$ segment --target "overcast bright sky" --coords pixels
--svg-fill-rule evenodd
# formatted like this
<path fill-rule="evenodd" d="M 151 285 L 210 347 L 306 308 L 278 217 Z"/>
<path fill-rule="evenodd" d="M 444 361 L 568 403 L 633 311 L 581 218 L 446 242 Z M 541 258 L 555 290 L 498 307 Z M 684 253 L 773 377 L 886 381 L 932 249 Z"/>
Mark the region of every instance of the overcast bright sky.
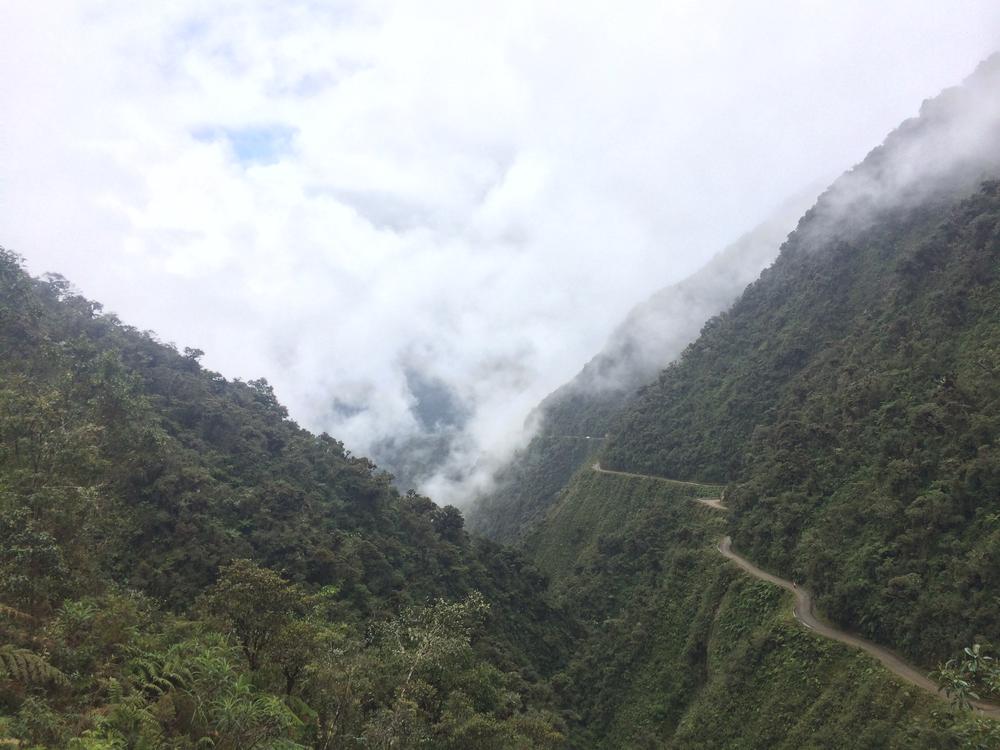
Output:
<path fill-rule="evenodd" d="M 636 301 L 691 272 L 802 186 L 850 167 L 925 99 L 962 78 L 1000 44 L 1000 4 L 995 1 L 854 0 L 626 2 L 384 2 L 128 0 L 4 0 L 0 5 L 0 160 L 0 244 L 25 255 L 31 272 L 58 271 L 129 323 L 206 352 L 204 363 L 230 377 L 268 377 L 300 423 L 330 432 L 361 454 L 375 437 L 415 430 L 403 369 L 419 370 L 450 385 L 474 412 L 467 430 L 472 444 L 488 450 L 511 443 L 529 408 L 578 370 Z M 335 399 L 363 410 L 333 411 Z"/>

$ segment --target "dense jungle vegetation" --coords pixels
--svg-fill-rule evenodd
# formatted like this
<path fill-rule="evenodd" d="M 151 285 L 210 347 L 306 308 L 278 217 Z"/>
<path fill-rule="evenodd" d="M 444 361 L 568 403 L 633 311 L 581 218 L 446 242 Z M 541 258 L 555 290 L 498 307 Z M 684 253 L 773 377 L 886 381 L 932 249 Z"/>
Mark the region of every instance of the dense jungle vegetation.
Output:
<path fill-rule="evenodd" d="M 497 472 L 493 488 L 476 499 L 467 516 L 472 531 L 504 543 L 517 543 L 540 520 L 578 468 L 593 457 L 606 433 L 640 387 L 654 381 L 664 365 L 677 357 L 697 336 L 705 320 L 729 307 L 742 291 L 777 254 L 779 247 L 811 200 L 810 191 L 789 200 L 768 219 L 716 255 L 708 264 L 682 282 L 663 288 L 632 309 L 610 337 L 603 349 L 570 381 L 544 399 L 528 420 L 537 423 L 537 434 Z"/>
<path fill-rule="evenodd" d="M 858 166 L 839 180 L 804 217 L 775 262 L 729 311 L 707 322 L 699 339 L 625 410 L 606 445 L 605 465 L 663 476 L 731 484 L 727 501 L 735 510 L 732 533 L 736 546 L 755 561 L 808 584 L 829 617 L 930 667 L 972 642 L 1000 643 L 1000 394 L 1000 196 L 999 113 L 982 106 L 993 100 L 1000 75 L 1000 58 L 994 56 L 962 86 L 925 103 L 919 117 L 905 123 Z M 963 129 L 977 116 L 980 137 L 974 140 Z"/>
<path fill-rule="evenodd" d="M 982 668 L 972 644 L 1000 643 L 1000 320 L 1000 191 L 995 136 L 951 162 L 940 145 L 961 128 L 963 114 L 995 94 L 1000 59 L 994 57 L 962 88 L 925 103 L 919 117 L 905 123 L 808 211 L 777 259 L 728 311 L 708 321 L 698 339 L 650 385 L 620 400 L 619 412 L 609 418 L 599 392 L 564 388 L 553 396 L 566 406 L 565 423 L 574 426 L 593 412 L 610 421 L 610 434 L 597 455 L 606 468 L 727 485 L 727 502 L 734 510 L 726 527 L 745 556 L 811 588 L 825 614 L 846 627 L 897 649 L 927 669 L 951 661 L 936 673 L 951 695 L 998 695 L 1000 681 Z M 579 474 L 569 482 L 570 460 L 555 463 L 556 475 L 537 457 L 570 450 L 556 441 L 529 446 L 522 466 L 508 469 L 511 480 L 473 516 L 476 527 L 505 539 L 526 539 L 526 550 L 555 581 L 556 600 L 569 608 L 596 606 L 632 586 L 619 565 L 644 555 L 644 524 L 630 525 L 619 506 L 625 487 L 607 495 L 596 483 L 629 480 L 586 474 L 595 454 L 574 457 Z M 651 647 L 650 623 L 670 620 L 666 613 L 689 593 L 690 582 L 660 600 L 647 589 L 589 624 L 591 636 L 576 655 L 593 648 L 607 658 L 630 627 L 641 635 L 631 641 L 639 650 Z M 580 696 L 587 723 L 626 743 L 616 727 L 635 728 L 636 714 L 623 684 L 643 671 L 644 657 L 617 672 L 606 700 Z M 853 728 L 838 743 L 804 742 L 800 746 L 912 746 L 913 738 L 850 739 L 868 723 L 855 715 Z M 692 720 L 676 709 L 644 716 L 679 745 Z M 693 746 L 738 746 L 751 732 L 744 725 Z M 994 747 L 1000 739 L 968 739 L 921 739 L 930 746 Z M 902 190 L 900 174 L 931 164 L 923 180 Z M 644 584 L 664 586 L 663 567 L 648 559 L 636 569 L 659 571 Z M 702 728 L 726 721 L 703 704 Z M 601 644 L 600 628 L 607 621 L 623 630 Z M 521 525 L 496 523 L 507 506 Z M 643 617 L 635 601 L 660 601 Z M 615 719 L 616 699 L 628 710 L 626 721 Z M 688 600 L 681 608 L 692 618 L 698 605 Z M 678 629 L 665 642 L 687 637 Z M 792 695 L 806 688 L 786 683 Z M 781 746 L 773 736 L 760 746 Z"/>
<path fill-rule="evenodd" d="M 699 340 L 640 397 L 619 424 L 606 452 L 607 464 L 665 476 L 735 482 L 727 500 L 736 510 L 733 539 L 752 558 L 810 583 L 828 615 L 880 641 L 894 645 L 929 667 L 974 638 L 1000 643 L 1000 408 L 1000 184 L 988 181 L 976 195 L 955 205 L 901 209 L 853 239 L 815 252 L 794 235 L 779 260 L 728 313 L 710 322 Z"/>
<path fill-rule="evenodd" d="M 414 494 L 398 495 L 385 475 L 326 435 L 312 435 L 292 423 L 265 381 L 230 382 L 198 365 L 199 351 L 177 351 L 105 314 L 56 275 L 37 281 L 23 273 L 17 257 L 3 250 L 0 262 L 0 734 L 19 738 L 25 746 L 100 748 L 400 747 L 432 742 L 436 748 L 560 746 L 563 720 L 552 712 L 546 678 L 564 659 L 573 623 L 546 604 L 544 580 L 524 559 L 490 542 L 469 539 L 459 512 Z"/>
<path fill-rule="evenodd" d="M 835 227 L 821 209 L 808 212 L 774 264 L 651 385 L 615 404 L 560 396 L 562 435 L 542 432 L 532 459 L 520 462 L 514 518 L 486 531 L 524 542 L 520 553 L 468 534 L 460 511 L 393 488 L 390 477 L 328 435 L 312 435 L 292 422 L 265 380 L 231 382 L 199 365 L 199 350 L 177 350 L 103 312 L 58 276 L 31 279 L 14 254 L 0 249 L 0 746 L 83 750 L 369 748 L 1000 748 L 998 724 L 963 710 L 975 696 L 1000 697 L 1000 597 L 1000 181 L 1000 164 L 971 161 L 956 179 L 883 206 L 865 192 Z M 727 530 L 744 556 L 808 585 L 829 617 L 897 649 L 935 672 L 955 706 L 899 681 L 869 657 L 808 632 L 793 620 L 788 595 L 733 568 L 714 546 Z M 707 483 L 699 486 L 594 472 L 589 463 L 604 421 L 614 425 L 599 454 L 607 467 Z M 875 150 L 853 175 L 863 180 L 890 170 L 893 150 Z M 927 116 L 900 129 L 896 146 L 934 127 L 935 103 Z M 729 515 L 692 502 L 725 486 Z"/>
<path fill-rule="evenodd" d="M 553 580 L 553 597 L 582 616 L 588 633 L 553 684 L 579 714 L 581 746 L 600 748 L 827 748 L 831 750 L 901 748 L 988 748 L 1000 746 L 1000 723 L 952 710 L 929 694 L 898 681 L 866 655 L 811 633 L 793 620 L 790 594 L 738 571 L 714 547 L 727 527 L 725 515 L 694 502 L 691 498 L 717 494 L 718 489 L 611 475 L 582 469 L 526 540 L 526 549 Z M 952 664 L 956 684 L 968 681 L 977 670 L 964 659 Z M 992 689 L 980 678 L 981 695 Z"/>
<path fill-rule="evenodd" d="M 690 499 L 717 490 L 603 475 L 584 469 L 525 542 L 542 573 L 516 552 L 466 535 L 460 514 L 412 493 L 400 496 L 367 460 L 353 457 L 333 438 L 308 434 L 291 422 L 265 382 L 229 382 L 199 366 L 197 350 L 180 353 L 102 313 L 59 278 L 31 279 L 5 251 L 0 269 L 0 746 L 102 750 L 113 748 L 583 748 L 854 747 L 990 747 L 996 727 L 895 681 L 868 658 L 806 634 L 790 618 L 788 597 L 735 571 L 713 550 L 725 520 Z M 967 660 L 949 666 L 949 684 L 986 691 L 972 680 Z"/>

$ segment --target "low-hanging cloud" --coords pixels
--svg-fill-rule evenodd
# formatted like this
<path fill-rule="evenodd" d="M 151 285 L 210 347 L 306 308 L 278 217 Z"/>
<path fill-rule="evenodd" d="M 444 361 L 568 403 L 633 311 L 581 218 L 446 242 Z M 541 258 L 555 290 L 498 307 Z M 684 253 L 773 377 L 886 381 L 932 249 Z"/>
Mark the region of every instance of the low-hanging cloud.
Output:
<path fill-rule="evenodd" d="M 951 201 L 957 195 L 975 190 L 983 180 L 1000 178 L 1000 51 L 979 64 L 965 80 L 944 90 L 921 105 L 918 116 L 906 120 L 866 157 L 865 161 L 836 180 L 820 198 L 802 232 L 804 246 L 819 250 L 831 242 L 847 241 L 891 211 L 905 211 L 940 199 Z"/>
<path fill-rule="evenodd" d="M 95 0 L 68 4 L 8 3 L 0 11 L 0 61 L 10 73 L 0 84 L 6 120 L 0 143 L 0 242 L 24 254 L 33 272 L 59 271 L 130 323 L 207 352 L 205 363 L 231 377 L 268 377 L 297 420 L 342 439 L 357 453 L 397 449 L 413 437 L 446 470 L 421 485 L 445 501 L 462 501 L 467 478 L 515 445 L 527 414 L 543 396 L 580 369 L 637 299 L 687 275 L 803 185 L 856 161 L 922 99 L 964 76 L 998 39 L 1000 8 L 986 1 L 945 7 L 929 2 L 786 2 L 757 7 L 729 1 L 568 6 L 563 3 L 224 2 Z"/>

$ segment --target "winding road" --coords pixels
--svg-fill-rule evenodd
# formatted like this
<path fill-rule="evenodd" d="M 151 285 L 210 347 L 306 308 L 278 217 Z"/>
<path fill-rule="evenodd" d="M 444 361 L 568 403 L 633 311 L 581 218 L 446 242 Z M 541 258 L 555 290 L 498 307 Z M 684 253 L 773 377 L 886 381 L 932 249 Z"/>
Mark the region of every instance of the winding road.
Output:
<path fill-rule="evenodd" d="M 763 570 L 733 550 L 731 538 L 725 535 L 716 547 L 720 553 L 750 575 L 787 590 L 794 595 L 793 615 L 798 622 L 822 636 L 862 650 L 879 661 L 890 671 L 906 682 L 922 689 L 943 700 L 947 700 L 938 687 L 927 675 L 892 651 L 861 637 L 839 629 L 819 618 L 815 612 L 812 594 L 806 589 Z M 700 483 L 675 480 L 662 477 L 605 469 L 598 463 L 593 464 L 593 470 L 599 473 L 660 481 L 688 486 L 706 486 Z M 1000 706 L 981 701 L 970 701 L 976 712 L 1000 720 Z M 698 503 L 723 512 L 729 510 L 719 498 L 695 498 Z"/>
<path fill-rule="evenodd" d="M 704 483 L 686 481 L 670 479 L 650 475 L 646 475 L 602 468 L 599 461 L 591 466 L 596 472 L 605 474 L 622 476 L 643 479 L 651 479 L 677 485 L 690 486 L 712 486 L 712 485 Z M 722 510 L 724 506 L 719 505 Z"/>

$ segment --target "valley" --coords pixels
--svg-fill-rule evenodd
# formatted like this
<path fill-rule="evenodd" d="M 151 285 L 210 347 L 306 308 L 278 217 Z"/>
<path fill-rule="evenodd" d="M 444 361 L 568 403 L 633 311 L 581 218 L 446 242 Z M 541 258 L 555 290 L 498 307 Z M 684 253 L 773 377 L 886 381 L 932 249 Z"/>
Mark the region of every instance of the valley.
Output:
<path fill-rule="evenodd" d="M 592 148 L 550 161 L 487 137 L 490 158 L 446 159 L 469 183 L 439 186 L 436 162 L 421 178 L 375 169 L 356 191 L 319 182 L 323 160 L 299 173 L 287 163 L 314 145 L 294 128 L 258 125 L 246 132 L 201 124 L 170 142 L 198 150 L 200 166 L 290 187 L 294 231 L 284 234 L 247 200 L 238 227 L 187 233 L 107 195 L 101 201 L 141 228 L 168 272 L 203 289 L 245 284 L 216 341 L 231 353 L 261 336 L 254 363 L 280 364 L 295 402 L 319 424 L 337 424 L 385 458 L 397 476 L 326 431 L 301 427 L 266 377 L 227 377 L 200 348 L 178 346 L 107 311 L 58 273 L 33 274 L 23 256 L 0 246 L 0 746 L 30 750 L 535 750 L 997 750 L 1000 746 L 1000 52 L 933 98 L 820 193 L 802 191 L 680 281 L 642 280 L 643 295 L 624 296 L 643 267 L 594 261 L 576 250 L 606 237 L 588 219 L 603 215 L 609 232 L 603 258 L 659 260 L 644 232 L 683 219 L 687 185 L 669 202 L 649 185 L 641 190 L 649 215 L 632 225 L 633 207 L 614 206 L 618 181 L 594 178 L 600 202 L 576 194 L 586 180 L 558 181 L 556 165 L 589 170 Z M 539 362 L 555 373 L 588 338 L 551 335 L 560 320 L 589 331 L 606 284 L 625 316 L 580 371 L 536 405 Z M 195 256 L 233 239 L 253 245 L 259 233 L 289 246 L 323 247 L 316 269 L 281 255 L 284 287 L 261 252 L 251 280 L 238 252 L 213 256 L 225 285 L 197 278 Z M 362 237 L 338 262 L 326 235 L 328 215 Z M 698 197 L 700 222 L 722 221 L 722 192 L 712 180 Z M 130 300 L 155 296 L 162 276 L 132 277 L 110 262 L 106 274 L 131 278 Z M 317 97 L 310 76 L 265 86 L 278 97 Z M 561 265 L 534 267 L 539 250 L 554 241 L 566 252 Z M 755 188 L 786 167 L 780 149 L 755 176 Z M 197 320 L 200 300 L 168 299 L 173 314 Z M 203 25 L 189 22 L 167 48 L 193 44 Z M 325 166 L 338 176 L 368 163 L 353 155 Z M 378 212 L 382 179 L 404 190 Z M 660 237 L 701 259 L 705 249 L 682 247 L 695 233 Z M 434 480 L 451 505 L 412 487 Z M 438 139 L 458 125 L 450 117 L 427 128 Z M 407 263 L 423 252 L 433 259 L 420 276 Z M 378 87 L 364 64 L 350 63 L 365 85 Z M 249 308 L 260 304 L 268 323 L 254 328 Z M 419 226 L 421 200 L 440 201 Z M 642 150 L 631 169 L 645 175 L 648 155 Z M 195 246 L 187 261 L 164 247 Z M 119 260 L 145 247 L 133 236 Z M 232 50 L 212 45 L 229 66 Z"/>

